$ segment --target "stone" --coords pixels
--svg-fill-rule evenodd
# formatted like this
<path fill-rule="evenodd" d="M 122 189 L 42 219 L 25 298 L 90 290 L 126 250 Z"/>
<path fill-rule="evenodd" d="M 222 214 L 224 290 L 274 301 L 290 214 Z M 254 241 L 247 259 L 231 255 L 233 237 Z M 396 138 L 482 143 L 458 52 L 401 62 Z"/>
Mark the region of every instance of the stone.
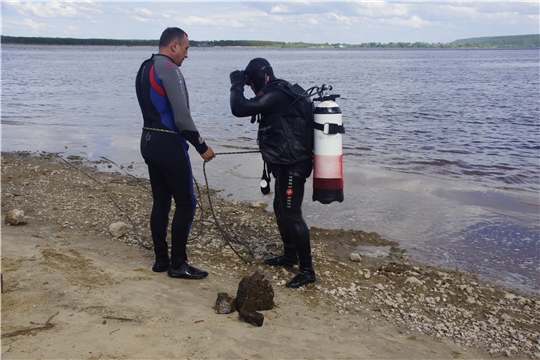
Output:
<path fill-rule="evenodd" d="M 214 308 L 214 309 L 217 314 L 229 314 L 235 311 L 236 311 L 236 303 L 235 298 L 229 296 L 227 293 L 219 292 L 216 301 Z"/>
<path fill-rule="evenodd" d="M 355 253 L 357 253 L 362 256 L 367 257 L 377 258 L 378 257 L 386 257 L 390 254 L 391 246 L 366 246 L 360 245 L 362 246 L 357 246 L 355 249 Z"/>
<path fill-rule="evenodd" d="M 275 305 L 273 300 L 274 296 L 274 291 L 269 281 L 261 274 L 257 271 L 252 276 L 243 278 L 239 284 L 236 299 L 236 307 L 239 313 L 239 319 L 256 326 L 262 326 L 264 319 L 264 315 L 256 311 L 268 310 L 272 309 Z"/>
<path fill-rule="evenodd" d="M 126 224 L 122 222 L 118 222 L 111 224 L 109 227 L 109 231 L 112 236 L 116 238 L 118 238 L 126 234 L 130 229 L 129 225 Z"/>
<path fill-rule="evenodd" d="M 261 208 L 265 209 L 268 205 L 269 204 L 265 201 L 260 200 L 260 201 L 253 202 L 251 203 L 251 207 L 256 208 Z"/>
<path fill-rule="evenodd" d="M 268 310 L 272 309 L 275 305 L 273 300 L 274 296 L 274 292 L 271 284 L 264 276 L 257 271 L 252 276 L 243 278 L 239 284 L 236 299 L 236 308 L 239 310 L 244 309 L 248 311 L 255 311 Z"/>
<path fill-rule="evenodd" d="M 251 324 L 259 327 L 263 325 L 264 319 L 264 315 L 258 312 L 254 311 L 241 310 L 240 312 L 239 310 L 239 318 L 240 320 Z"/>
<path fill-rule="evenodd" d="M 23 225 L 27 223 L 28 219 L 28 217 L 24 215 L 24 210 L 15 209 L 14 210 L 10 210 L 7 214 L 5 218 L 5 224 L 8 225 Z"/>
<path fill-rule="evenodd" d="M 405 281 L 405 283 L 409 283 L 413 285 L 422 285 L 423 283 L 422 281 L 415 277 L 411 276 L 412 277 L 408 277 Z"/>
<path fill-rule="evenodd" d="M 350 260 L 354 262 L 360 262 L 361 260 L 361 256 L 357 253 L 351 253 L 350 256 Z"/>

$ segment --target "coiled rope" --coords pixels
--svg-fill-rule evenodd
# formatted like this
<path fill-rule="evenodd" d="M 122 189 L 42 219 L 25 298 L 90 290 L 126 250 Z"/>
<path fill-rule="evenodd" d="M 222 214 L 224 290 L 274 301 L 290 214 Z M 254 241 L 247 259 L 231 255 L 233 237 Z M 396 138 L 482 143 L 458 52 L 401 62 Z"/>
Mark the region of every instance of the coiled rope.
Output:
<path fill-rule="evenodd" d="M 206 160 L 203 163 L 203 172 L 207 191 L 207 195 L 210 211 L 214 220 L 213 224 L 217 227 L 222 237 L 229 246 L 234 253 L 242 260 L 247 263 L 251 262 L 255 260 L 255 256 L 251 248 L 246 244 L 240 240 L 236 238 L 222 228 L 217 219 L 212 203 L 210 195 L 210 189 L 207 175 L 206 170 Z M 237 243 L 243 246 L 251 255 L 252 259 L 248 260 L 246 259 L 236 251 L 229 240 L 232 240 Z M 247 151 L 227 152 L 215 153 L 216 156 L 221 155 L 245 154 L 250 153 L 258 153 L 258 150 L 251 151 Z M 199 202 L 199 206 L 201 210 L 201 222 L 209 222 L 202 219 L 204 212 L 202 205 L 202 199 L 197 181 L 194 179 L 201 201 Z"/>

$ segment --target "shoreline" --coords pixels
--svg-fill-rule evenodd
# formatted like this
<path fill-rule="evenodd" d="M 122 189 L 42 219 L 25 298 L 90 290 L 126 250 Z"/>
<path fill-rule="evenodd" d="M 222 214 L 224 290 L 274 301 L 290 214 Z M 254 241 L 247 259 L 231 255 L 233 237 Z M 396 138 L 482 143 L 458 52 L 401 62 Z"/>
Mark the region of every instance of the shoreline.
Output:
<path fill-rule="evenodd" d="M 139 238 L 149 243 L 148 217 L 151 200 L 146 180 L 96 170 L 97 163 L 75 160 L 68 161 L 87 175 L 50 154 L 2 153 L 2 215 L 15 208 L 24 210 L 29 224 L 17 226 L 2 225 L 3 334 L 31 327 L 27 320 L 49 319 L 54 328 L 34 332 L 34 336 L 16 336 L 3 339 L 2 356 L 7 359 L 28 356 L 97 358 L 102 357 L 153 357 L 147 348 L 141 350 L 138 338 L 164 343 L 159 357 L 258 357 L 263 359 L 281 357 L 326 357 L 403 358 L 403 353 L 412 358 L 474 358 L 505 355 L 533 358 L 540 357 L 540 300 L 538 296 L 519 295 L 503 287 L 485 282 L 470 274 L 449 270 L 411 261 L 398 244 L 372 232 L 311 227 L 316 283 L 297 290 L 287 289 L 283 285 L 294 273 L 294 269 L 275 269 L 261 264 L 263 256 L 281 251 L 272 213 L 250 202 L 226 201 L 212 190 L 213 208 L 220 223 L 248 244 L 256 259 L 247 265 L 225 244 L 217 229 L 198 220 L 213 221 L 203 195 L 203 219 L 198 211 L 188 246 L 188 253 L 193 264 L 209 270 L 210 276 L 202 282 L 179 281 L 150 271 L 154 253 L 139 246 Z M 237 320 L 237 314 L 216 315 L 211 308 L 218 292 L 223 291 L 234 296 L 238 281 L 258 270 L 268 278 L 275 291 L 277 308 L 263 313 L 267 319 L 259 330 Z M 139 230 L 114 239 L 109 232 L 109 224 L 120 221 L 128 223 L 127 214 Z M 384 258 L 366 254 L 356 263 L 350 256 L 360 245 L 372 249 L 387 249 Z M 102 186 L 88 175 L 105 185 L 124 212 L 109 200 Z M 64 339 L 74 335 L 79 341 L 72 348 Z M 185 354 L 175 352 L 179 342 L 187 345 Z M 293 340 L 304 346 L 277 346 Z M 104 341 L 105 346 L 96 348 L 96 339 Z M 81 324 L 88 324 L 84 332 L 78 330 Z M 132 321 L 109 320 L 114 316 Z M 189 312 L 183 307 L 185 303 L 192 305 Z M 47 347 L 35 347 L 39 342 L 45 343 Z M 178 332 L 179 318 L 183 330 Z"/>
<path fill-rule="evenodd" d="M 475 273 L 485 279 L 520 292 L 540 295 L 540 279 L 534 264 L 538 264 L 534 246 L 526 238 L 537 239 L 539 228 L 536 224 L 540 205 L 534 194 L 523 192 L 502 191 L 486 187 L 480 184 L 467 183 L 454 179 L 442 179 L 416 173 L 405 173 L 364 164 L 349 163 L 344 164 L 345 202 L 325 205 L 312 201 L 312 178 L 307 178 L 303 208 L 303 214 L 308 226 L 322 227 L 337 230 L 364 230 L 368 232 L 376 232 L 406 249 L 410 258 L 418 262 L 448 269 Z M 235 201 L 272 201 L 273 193 L 267 196 L 261 195 L 258 185 L 262 168 L 262 161 L 259 154 L 248 154 L 241 157 L 220 156 L 205 167 L 210 187 L 218 191 L 222 198 Z M 195 153 L 192 158 L 195 178 L 203 182 L 205 177 Z M 514 239 L 513 247 L 504 246 L 505 238 Z M 517 253 L 514 249 L 522 246 L 523 250 Z"/>
<path fill-rule="evenodd" d="M 326 205 L 311 201 L 312 179 L 307 179 L 303 210 L 307 225 L 331 229 L 360 230 L 378 233 L 382 236 L 399 243 L 407 250 L 409 258 L 415 261 L 447 269 L 474 273 L 487 280 L 521 293 L 540 296 L 540 278 L 537 271 L 538 262 L 535 245 L 539 242 L 537 220 L 540 201 L 528 192 L 504 191 L 486 187 L 481 184 L 469 183 L 456 179 L 443 179 L 422 174 L 401 172 L 365 164 L 348 163 L 344 163 L 345 191 L 345 202 Z M 205 167 L 210 188 L 214 189 L 223 200 L 244 202 L 264 201 L 272 203 L 273 191 L 266 197 L 261 194 L 258 185 L 262 170 L 260 154 L 247 154 L 228 156 L 220 155 Z M 115 172 L 147 179 L 147 169 L 139 154 L 134 162 L 133 152 L 138 148 L 109 148 L 105 151 L 95 148 L 72 144 L 58 147 L 58 152 L 50 152 L 65 158 L 84 160 L 105 172 Z M 206 180 L 202 170 L 202 161 L 197 153 L 190 149 L 194 179 L 203 186 Z M 215 146 L 214 151 L 223 153 L 254 149 L 225 146 Z M 40 154 L 35 150 L 31 154 Z M 99 156 L 106 153 L 107 157 Z"/>

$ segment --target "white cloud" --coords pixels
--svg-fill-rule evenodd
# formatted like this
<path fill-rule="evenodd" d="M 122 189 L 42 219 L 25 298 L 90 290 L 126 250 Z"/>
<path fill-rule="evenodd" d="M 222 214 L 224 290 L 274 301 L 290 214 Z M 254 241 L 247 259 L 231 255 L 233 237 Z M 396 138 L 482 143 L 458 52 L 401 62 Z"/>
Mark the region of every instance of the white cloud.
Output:
<path fill-rule="evenodd" d="M 9 2 L 3 3 L 3 6 L 11 7 L 17 11 L 20 14 L 24 16 L 35 16 L 41 18 L 65 18 L 88 17 L 91 13 L 96 15 L 101 13 L 100 8 L 99 10 L 100 5 L 90 2 L 78 2 L 74 3 L 66 2 L 53 1 L 51 2 Z"/>
<path fill-rule="evenodd" d="M 271 8 L 270 13 L 274 14 L 283 13 L 287 13 L 289 12 L 289 8 L 286 6 L 282 4 L 280 4 Z"/>
<path fill-rule="evenodd" d="M 25 26 L 29 27 L 34 30 L 38 30 L 43 29 L 47 27 L 47 24 L 45 23 L 39 23 L 34 21 L 34 20 L 26 18 L 26 19 L 23 20 L 22 25 Z"/>
<path fill-rule="evenodd" d="M 137 14 L 141 14 L 147 16 L 154 16 L 154 13 L 148 9 L 146 8 L 135 8 L 134 11 Z"/>
<path fill-rule="evenodd" d="M 326 13 L 324 17 L 327 21 L 332 22 L 337 22 L 341 24 L 339 25 L 346 25 L 350 24 L 350 20 L 349 17 L 337 14 L 331 12 L 327 14 Z"/>
<path fill-rule="evenodd" d="M 219 25 L 217 24 L 223 25 L 225 21 L 217 19 L 216 19 L 209 17 L 189 16 L 185 18 L 182 18 L 182 23 L 183 23 L 189 26 L 196 26 L 215 25 Z"/>
<path fill-rule="evenodd" d="M 133 16 L 132 19 L 137 22 L 144 23 L 151 23 L 155 20 L 148 18 L 146 18 L 137 16 Z"/>
<path fill-rule="evenodd" d="M 431 25 L 431 22 L 424 20 L 418 16 L 416 15 L 415 15 L 411 17 L 409 21 L 409 26 L 411 26 L 415 28 L 420 28 L 427 27 Z"/>

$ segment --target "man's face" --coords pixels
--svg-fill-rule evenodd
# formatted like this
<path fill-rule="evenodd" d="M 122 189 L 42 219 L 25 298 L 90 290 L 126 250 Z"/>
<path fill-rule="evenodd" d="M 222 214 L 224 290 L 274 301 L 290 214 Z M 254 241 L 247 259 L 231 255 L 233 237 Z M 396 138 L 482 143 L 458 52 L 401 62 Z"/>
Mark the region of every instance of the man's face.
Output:
<path fill-rule="evenodd" d="M 177 41 L 174 42 L 173 45 L 174 56 L 173 61 L 174 61 L 176 65 L 180 67 L 184 59 L 188 58 L 189 40 L 187 36 L 184 36 L 179 42 Z"/>

